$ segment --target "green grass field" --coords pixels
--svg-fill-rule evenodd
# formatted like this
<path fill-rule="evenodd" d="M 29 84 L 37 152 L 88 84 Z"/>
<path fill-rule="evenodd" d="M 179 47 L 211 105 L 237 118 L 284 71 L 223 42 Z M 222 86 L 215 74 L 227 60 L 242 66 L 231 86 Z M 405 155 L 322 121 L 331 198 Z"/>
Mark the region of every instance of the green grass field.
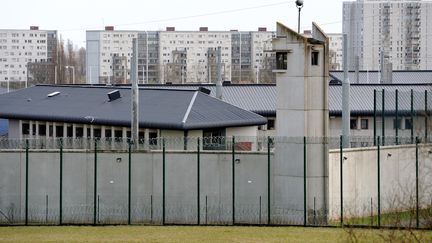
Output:
<path fill-rule="evenodd" d="M 349 242 L 353 233 L 349 234 L 347 229 L 335 228 L 314 228 L 292 227 L 247 227 L 213 226 L 209 227 L 189 226 L 102 226 L 95 227 L 87 226 L 46 226 L 36 227 L 30 226 L 28 227 L 0 227 L 0 242 Z M 387 241 L 385 236 L 395 234 L 406 235 L 410 236 L 411 232 L 405 232 L 385 230 L 355 229 L 355 237 L 358 238 L 358 242 L 383 242 Z M 417 231 L 413 233 L 423 242 L 432 242 L 432 231 Z M 399 241 L 401 242 L 412 242 L 410 241 Z"/>

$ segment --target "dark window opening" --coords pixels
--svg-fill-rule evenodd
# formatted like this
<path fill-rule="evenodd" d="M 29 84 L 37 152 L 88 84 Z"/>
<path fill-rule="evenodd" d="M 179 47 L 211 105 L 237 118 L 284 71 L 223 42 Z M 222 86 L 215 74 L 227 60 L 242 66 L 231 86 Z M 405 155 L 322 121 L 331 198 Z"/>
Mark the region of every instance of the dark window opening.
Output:
<path fill-rule="evenodd" d="M 36 124 L 32 124 L 32 135 L 36 135 Z"/>
<path fill-rule="evenodd" d="M 30 127 L 28 123 L 23 123 L 22 126 L 22 134 L 25 135 L 29 135 L 29 133 Z"/>
<path fill-rule="evenodd" d="M 216 129 L 209 129 L 203 130 L 203 149 L 206 150 L 225 150 L 226 148 L 226 140 L 225 142 L 226 129 L 224 128 L 218 128 Z"/>
<path fill-rule="evenodd" d="M 276 69 L 282 70 L 286 70 L 287 68 L 287 52 L 277 52 L 276 55 Z"/>
<path fill-rule="evenodd" d="M 55 130 L 56 132 L 56 137 L 63 137 L 63 126 L 56 126 Z"/>
<path fill-rule="evenodd" d="M 358 129 L 357 123 L 357 119 L 350 119 L 350 129 Z"/>
<path fill-rule="evenodd" d="M 138 133 L 138 136 L 139 140 L 138 140 L 140 144 L 143 144 L 144 142 L 145 137 L 145 133 L 141 131 Z"/>
<path fill-rule="evenodd" d="M 94 135 L 93 133 L 94 138 L 101 138 L 101 129 L 99 128 L 95 129 L 93 129 Z"/>
<path fill-rule="evenodd" d="M 275 128 L 275 120 L 271 119 L 268 119 L 267 124 L 267 130 L 274 130 Z"/>
<path fill-rule="evenodd" d="M 68 127 L 67 125 L 67 137 L 73 137 L 73 126 L 69 125 Z"/>
<path fill-rule="evenodd" d="M 315 65 L 314 66 L 318 65 L 319 61 L 319 52 L 317 51 L 313 51 L 311 55 L 311 65 Z"/>
<path fill-rule="evenodd" d="M 393 119 L 393 129 L 401 129 L 402 119 Z"/>
<path fill-rule="evenodd" d="M 122 130 L 116 130 L 115 129 L 114 134 L 115 141 L 121 141 L 123 136 L 123 134 Z"/>
<path fill-rule="evenodd" d="M 405 129 L 412 129 L 413 127 L 412 119 L 405 119 Z"/>
<path fill-rule="evenodd" d="M 49 125 L 49 136 L 52 137 L 53 135 L 53 125 Z"/>
<path fill-rule="evenodd" d="M 42 136 L 46 136 L 46 125 L 44 125 L 40 124 L 39 127 L 39 135 Z"/>
<path fill-rule="evenodd" d="M 76 138 L 82 138 L 83 136 L 83 131 L 84 131 L 82 127 L 76 127 Z"/>
<path fill-rule="evenodd" d="M 368 129 L 369 125 L 368 127 L 368 121 L 370 120 L 366 119 L 361 119 L 361 129 Z"/>
<path fill-rule="evenodd" d="M 89 128 L 85 129 L 87 130 L 87 136 L 88 138 L 91 137 L 91 129 Z"/>
<path fill-rule="evenodd" d="M 112 129 L 106 129 L 105 132 L 105 137 L 107 138 L 111 138 L 112 135 L 111 130 Z"/>
<path fill-rule="evenodd" d="M 157 136 L 158 138 L 157 132 L 149 132 L 149 145 L 157 145 L 158 143 L 158 141 Z"/>

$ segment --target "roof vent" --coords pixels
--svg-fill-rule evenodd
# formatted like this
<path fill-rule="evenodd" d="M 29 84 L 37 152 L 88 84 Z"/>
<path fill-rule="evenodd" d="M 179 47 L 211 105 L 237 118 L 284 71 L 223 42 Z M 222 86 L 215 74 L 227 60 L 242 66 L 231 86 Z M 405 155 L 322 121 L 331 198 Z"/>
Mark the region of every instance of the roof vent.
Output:
<path fill-rule="evenodd" d="M 199 91 L 208 95 L 210 95 L 211 91 L 212 90 L 203 87 L 199 87 L 198 91 Z"/>
<path fill-rule="evenodd" d="M 120 92 L 119 90 L 115 90 L 113 91 L 112 91 L 108 93 L 107 93 L 109 100 L 109 101 L 113 101 L 117 99 L 121 98 Z"/>
<path fill-rule="evenodd" d="M 53 97 L 58 95 L 61 93 L 58 91 L 54 91 L 56 92 L 53 92 L 47 95 L 47 97 Z"/>

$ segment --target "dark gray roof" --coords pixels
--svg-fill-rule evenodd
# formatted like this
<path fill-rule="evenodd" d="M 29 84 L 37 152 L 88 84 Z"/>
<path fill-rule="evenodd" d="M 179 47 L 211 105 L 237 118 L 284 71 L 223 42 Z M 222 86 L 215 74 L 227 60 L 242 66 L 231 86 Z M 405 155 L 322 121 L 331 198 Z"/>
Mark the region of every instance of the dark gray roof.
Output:
<path fill-rule="evenodd" d="M 398 70 L 394 71 L 393 70 L 392 79 L 393 84 L 404 84 L 411 83 L 409 84 L 427 83 L 432 84 L 432 70 L 417 70 L 413 71 L 403 70 Z M 379 84 L 380 72 L 376 71 L 365 71 L 361 70 L 363 71 L 359 71 L 359 84 Z M 330 71 L 330 75 L 333 79 L 338 81 L 342 81 L 344 77 L 343 71 Z M 349 72 L 348 76 L 351 83 L 356 83 L 356 77 L 355 72 Z"/>
<path fill-rule="evenodd" d="M 374 90 L 376 90 L 376 105 L 378 114 L 381 114 L 383 104 L 382 100 L 383 96 L 382 90 L 384 90 L 384 108 L 386 114 L 394 114 L 396 109 L 396 105 L 395 98 L 397 89 L 399 98 L 398 105 L 398 112 L 402 115 L 410 114 L 411 106 L 411 88 L 413 91 L 413 108 L 416 113 L 420 113 L 425 111 L 425 91 L 428 91 L 428 112 L 430 113 L 432 109 L 432 84 L 400 85 L 379 85 L 351 84 L 350 89 L 350 104 L 351 114 L 356 115 L 373 115 L 374 103 Z M 329 90 L 329 113 L 332 115 L 341 115 L 342 99 L 342 85 L 330 85 Z"/>
<path fill-rule="evenodd" d="M 129 126 L 131 120 L 130 105 L 130 88 L 91 86 L 57 86 L 41 85 L 0 95 L 0 117 L 10 119 L 24 119 L 41 120 L 108 125 Z M 214 127 L 229 127 L 255 125 L 261 125 L 266 123 L 266 119 L 252 112 L 240 108 L 214 98 L 196 90 L 183 90 L 149 89 L 140 88 L 140 105 L 139 118 L 141 127 L 185 130 L 200 129 Z M 106 93 L 117 89 L 121 92 L 121 98 L 110 102 Z M 46 97 L 51 93 L 57 91 L 61 93 L 53 97 Z M 192 106 L 189 113 L 188 106 Z"/>
<path fill-rule="evenodd" d="M 273 116 L 275 113 L 276 93 L 275 84 L 260 84 L 256 85 L 252 84 L 245 85 L 227 85 L 222 87 L 223 91 L 223 95 L 222 100 L 233 105 L 241 108 L 247 110 L 254 112 L 263 116 Z M 199 87 L 203 87 L 211 91 L 210 96 L 215 97 L 216 93 L 216 86 L 213 84 L 189 84 L 184 85 L 146 85 L 143 87 L 150 88 L 179 89 L 198 89 Z"/>
<path fill-rule="evenodd" d="M 428 91 L 429 112 L 432 110 L 432 83 L 427 84 L 351 84 L 351 94 L 350 105 L 352 114 L 363 115 L 369 115 L 373 114 L 373 97 L 374 89 L 378 90 L 377 97 L 378 110 L 380 107 L 381 101 L 380 90 L 385 89 L 385 109 L 389 112 L 393 112 L 395 105 L 394 100 L 395 90 L 399 90 L 399 110 L 401 113 L 410 110 L 410 90 L 413 89 L 414 93 L 414 109 L 419 112 L 424 110 L 424 90 Z M 248 85 L 232 84 L 222 86 L 223 95 L 222 99 L 227 102 L 244 109 L 252 111 L 264 116 L 276 116 L 276 88 L 275 84 L 250 84 Z M 329 109 L 330 115 L 340 115 L 342 107 L 341 102 L 341 85 L 329 85 Z M 146 85 L 146 87 L 151 88 L 182 89 L 196 89 L 199 87 L 203 87 L 211 91 L 210 95 L 215 97 L 216 89 L 214 84 L 195 85 Z"/>

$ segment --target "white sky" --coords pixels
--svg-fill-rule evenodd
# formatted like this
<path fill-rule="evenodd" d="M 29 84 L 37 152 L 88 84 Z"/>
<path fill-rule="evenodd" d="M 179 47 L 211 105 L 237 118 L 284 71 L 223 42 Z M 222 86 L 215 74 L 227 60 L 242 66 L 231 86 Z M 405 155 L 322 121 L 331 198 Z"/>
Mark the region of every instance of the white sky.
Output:
<path fill-rule="evenodd" d="M 166 26 L 174 26 L 178 30 L 197 30 L 201 27 L 209 27 L 209 30 L 227 30 L 236 29 L 242 31 L 257 30 L 258 27 L 265 27 L 269 30 L 275 30 L 277 20 L 291 28 L 297 29 L 297 23 L 298 11 L 295 5 L 295 0 L 284 1 L 280 0 L 221 0 L 215 1 L 193 0 L 77 0 L 64 1 L 60 0 L 6 0 L 1 3 L 0 29 L 27 29 L 33 25 L 38 26 L 42 29 L 58 30 L 64 39 L 71 39 L 77 46 L 85 46 L 85 31 L 103 29 L 105 25 L 114 25 L 116 30 L 164 30 Z M 312 21 L 317 22 L 327 33 L 342 32 L 342 0 L 304 0 L 304 6 L 301 12 L 301 29 L 310 29 Z"/>

